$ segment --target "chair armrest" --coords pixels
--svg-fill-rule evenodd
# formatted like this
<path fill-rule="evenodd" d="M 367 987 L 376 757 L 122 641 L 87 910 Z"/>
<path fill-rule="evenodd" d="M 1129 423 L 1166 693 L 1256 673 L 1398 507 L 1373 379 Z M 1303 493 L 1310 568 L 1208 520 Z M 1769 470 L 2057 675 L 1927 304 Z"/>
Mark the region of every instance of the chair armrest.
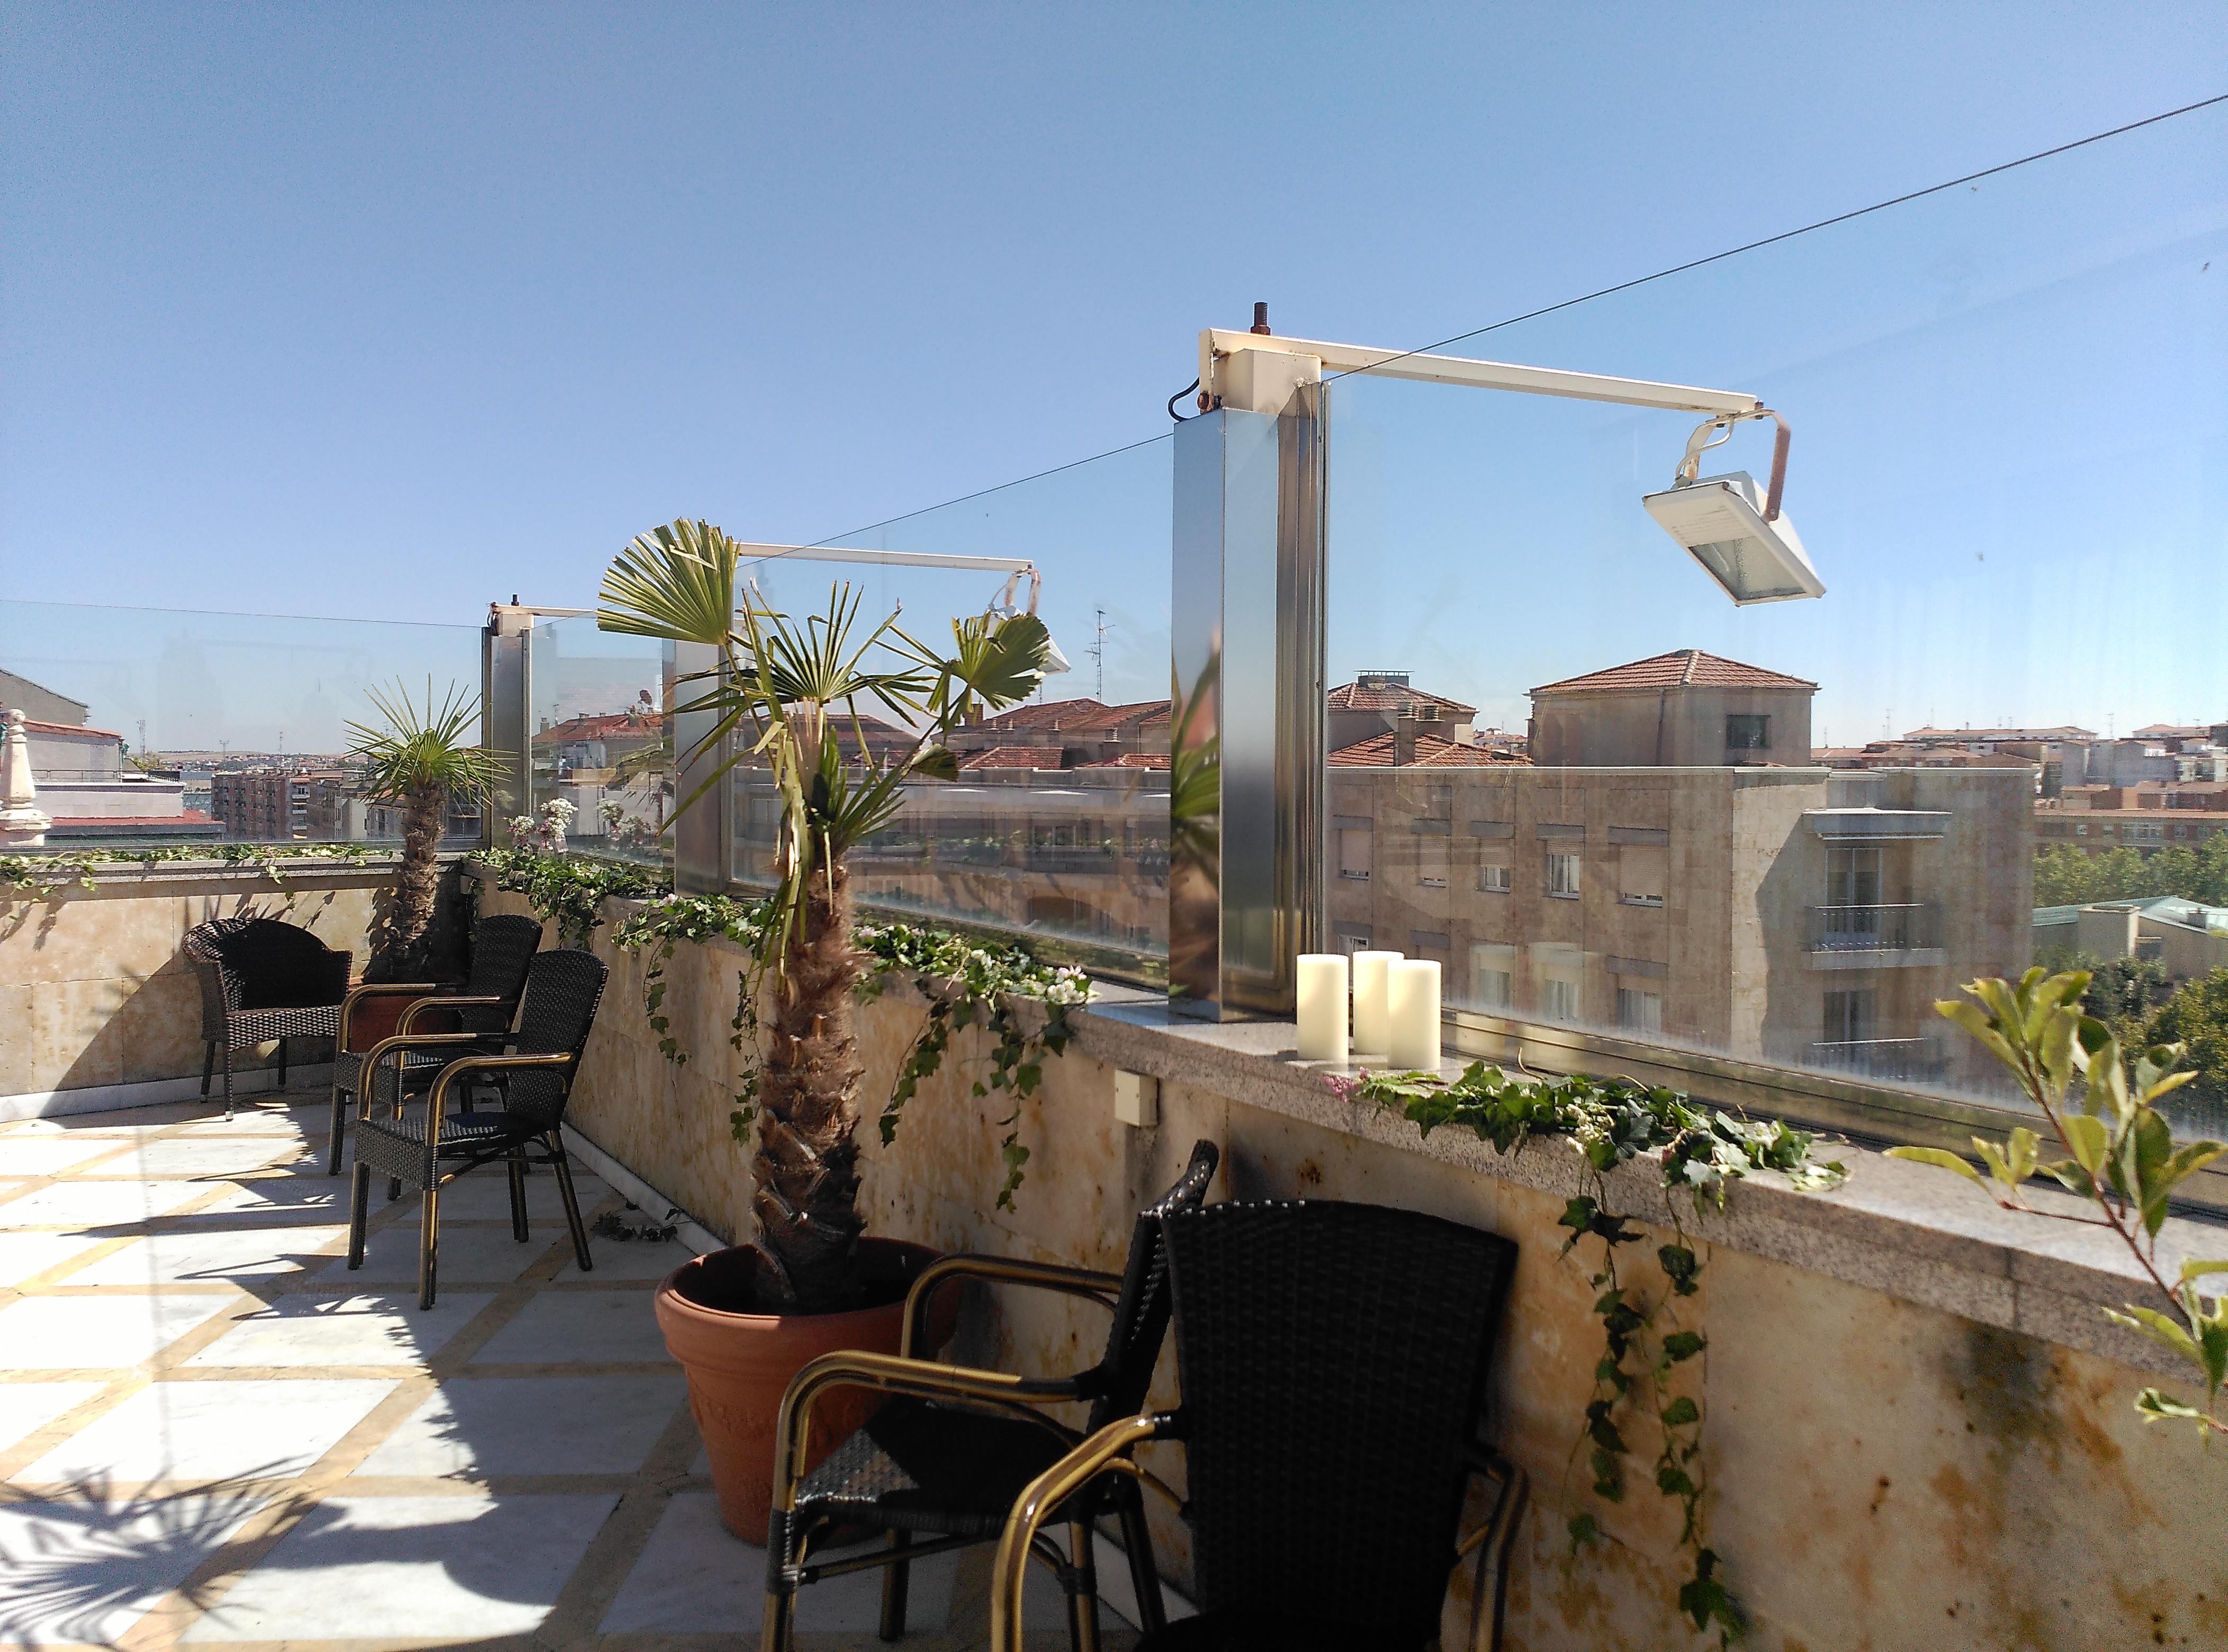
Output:
<path fill-rule="evenodd" d="M 360 983 L 349 987 L 341 1002 L 339 1038 L 344 1049 L 349 1034 L 353 1009 L 359 1001 L 366 997 L 423 994 L 439 990 L 438 983 Z"/>
<path fill-rule="evenodd" d="M 1119 1276 L 1082 1269 L 975 1253 L 964 1253 L 940 1258 L 925 1268 L 908 1290 L 904 1313 L 900 1355 L 912 1358 L 920 1343 L 919 1329 L 933 1287 L 951 1278 L 967 1277 L 1031 1285 L 1084 1297 L 1112 1309 L 1112 1293 L 1118 1292 L 1122 1281 Z"/>
<path fill-rule="evenodd" d="M 794 1510 L 796 1485 L 804 1477 L 811 1409 L 823 1392 L 837 1387 L 861 1387 L 887 1394 L 960 1403 L 1003 1414 L 1027 1416 L 1064 1435 L 1064 1431 L 1028 1410 L 1029 1404 L 1051 1404 L 1077 1397 L 1070 1380 L 1046 1380 L 860 1350 L 840 1350 L 815 1358 L 802 1368 L 784 1393 L 778 1414 L 774 1466 L 772 1509 L 777 1521 Z"/>
<path fill-rule="evenodd" d="M 990 1652 L 1021 1652 L 1021 1604 L 1027 1563 L 1037 1533 L 1050 1514 L 1101 1475 L 1111 1472 L 1140 1473 L 1128 1456 L 1137 1444 L 1164 1436 L 1171 1420 L 1168 1416 L 1142 1415 L 1117 1420 L 1089 1437 L 1028 1483 L 1008 1517 L 994 1560 L 991 1600 Z"/>
<path fill-rule="evenodd" d="M 403 1011 L 399 1030 L 407 1033 L 410 1031 L 417 1016 L 426 1011 L 448 1008 L 502 1005 L 508 1001 L 498 996 L 433 996 L 421 998 Z"/>

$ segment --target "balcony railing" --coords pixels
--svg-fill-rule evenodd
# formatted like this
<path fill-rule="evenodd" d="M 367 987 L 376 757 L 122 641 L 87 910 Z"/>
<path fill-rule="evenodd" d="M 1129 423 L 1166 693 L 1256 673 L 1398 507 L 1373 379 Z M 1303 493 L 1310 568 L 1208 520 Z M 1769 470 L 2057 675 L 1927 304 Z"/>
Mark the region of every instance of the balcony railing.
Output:
<path fill-rule="evenodd" d="M 1939 1040 L 1932 1037 L 1816 1041 L 1810 1045 L 1810 1066 L 1873 1079 L 1906 1082 L 1937 1082 L 1947 1073 L 1947 1059 Z"/>
<path fill-rule="evenodd" d="M 1939 946 L 1939 908 L 1932 903 L 1821 905 L 1811 907 L 1811 951 L 1817 952 L 1857 952 L 1924 949 Z"/>

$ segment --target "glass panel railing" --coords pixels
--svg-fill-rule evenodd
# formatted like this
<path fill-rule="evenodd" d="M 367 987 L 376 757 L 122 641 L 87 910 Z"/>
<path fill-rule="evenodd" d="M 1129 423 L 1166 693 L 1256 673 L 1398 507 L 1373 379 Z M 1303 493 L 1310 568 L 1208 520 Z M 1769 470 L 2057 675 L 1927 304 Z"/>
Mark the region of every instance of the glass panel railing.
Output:
<path fill-rule="evenodd" d="M 400 842 L 401 809 L 366 797 L 358 767 L 347 758 L 349 721 L 378 722 L 372 691 L 475 700 L 481 678 L 480 631 L 475 627 L 82 605 L 0 600 L 0 705 L 23 711 L 39 810 L 52 819 L 44 847 L 50 850 L 131 849 L 242 842 Z M 453 847 L 477 842 L 483 827 L 477 805 L 458 797 L 448 808 L 444 841 Z"/>
<path fill-rule="evenodd" d="M 671 648 L 651 639 L 599 631 L 592 614 L 538 621 L 527 634 L 528 774 L 526 815 L 538 823 L 546 821 L 550 804 L 560 804 L 567 843 L 579 851 L 648 863 L 669 863 L 675 786 L 670 725 L 665 714 L 673 695 Z"/>
<path fill-rule="evenodd" d="M 1451 347 L 1452 353 L 1755 393 L 1794 426 L 1785 504 L 1827 587 L 1824 598 L 1737 607 L 1641 505 L 1668 486 L 1696 415 L 1352 375 L 1329 387 L 1330 919 L 1341 940 L 1440 958 L 1450 1005 L 1791 1066 L 2003 1099 L 1994 1063 L 1932 1009 L 1966 980 L 2079 958 L 2119 983 L 2097 1003 L 2136 1027 L 2193 992 L 2227 1002 L 2228 669 L 2218 616 L 2228 489 L 2228 111 L 2212 111 Z M 1742 426 L 1704 471 L 1769 471 L 1770 422 Z M 2228 1072 L 2213 1071 L 2176 1099 L 2186 1124 L 2228 1124 Z"/>
<path fill-rule="evenodd" d="M 1072 665 L 1025 704 L 960 729 L 950 742 L 961 770 L 957 780 L 913 782 L 893 826 L 856 851 L 852 862 L 855 896 L 877 906 L 1070 946 L 1103 972 L 1157 979 L 1165 967 L 1168 857 L 1169 444 L 1157 441 L 829 541 L 846 547 L 904 554 L 1022 559 L 1034 563 L 1044 579 L 1040 611 Z M 858 592 L 866 630 L 892 613 L 925 644 L 948 644 L 952 618 L 979 614 L 1004 594 L 1002 573 L 815 560 L 808 553 L 757 564 L 749 571 L 767 599 L 791 614 L 824 611 L 832 582 L 847 581 Z M 736 771 L 735 873 L 748 883 L 768 876 L 777 804 L 761 770 Z M 911 749 L 914 731 L 871 716 L 863 733 L 874 761 Z"/>

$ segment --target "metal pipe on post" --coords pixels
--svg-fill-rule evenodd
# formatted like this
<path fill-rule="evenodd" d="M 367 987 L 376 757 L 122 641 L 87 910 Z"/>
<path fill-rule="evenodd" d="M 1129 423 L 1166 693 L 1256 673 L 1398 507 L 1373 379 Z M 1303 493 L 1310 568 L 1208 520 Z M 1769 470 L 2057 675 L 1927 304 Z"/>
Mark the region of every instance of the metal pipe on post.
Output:
<path fill-rule="evenodd" d="M 708 783 L 711 790 L 695 806 L 683 809 L 672 824 L 675 892 L 693 894 L 725 893 L 732 880 L 735 829 L 733 773 L 713 778 L 727 757 L 727 741 L 709 740 L 720 718 L 712 709 L 682 710 L 712 690 L 725 663 L 721 650 L 710 644 L 683 643 L 669 645 L 665 693 L 673 743 L 676 804 L 685 804 Z"/>
<path fill-rule="evenodd" d="M 497 754 L 504 770 L 483 814 L 481 848 L 494 848 L 498 823 L 528 811 L 527 790 L 530 772 L 528 659 L 532 611 L 517 605 L 515 598 L 512 605 L 492 604 L 483 633 L 482 746 Z"/>

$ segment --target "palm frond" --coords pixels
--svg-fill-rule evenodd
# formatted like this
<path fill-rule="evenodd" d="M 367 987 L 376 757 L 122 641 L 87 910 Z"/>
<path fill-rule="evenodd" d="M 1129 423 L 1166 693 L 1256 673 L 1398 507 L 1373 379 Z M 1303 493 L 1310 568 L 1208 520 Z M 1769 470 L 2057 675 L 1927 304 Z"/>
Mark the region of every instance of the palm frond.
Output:
<path fill-rule="evenodd" d="M 363 765 L 362 791 L 375 801 L 397 801 L 432 790 L 484 803 L 504 775 L 501 759 L 477 743 L 479 699 L 452 682 L 438 706 L 429 676 L 422 710 L 399 679 L 391 692 L 375 685 L 368 694 L 384 726 L 348 722 L 351 740 L 347 755 Z"/>

